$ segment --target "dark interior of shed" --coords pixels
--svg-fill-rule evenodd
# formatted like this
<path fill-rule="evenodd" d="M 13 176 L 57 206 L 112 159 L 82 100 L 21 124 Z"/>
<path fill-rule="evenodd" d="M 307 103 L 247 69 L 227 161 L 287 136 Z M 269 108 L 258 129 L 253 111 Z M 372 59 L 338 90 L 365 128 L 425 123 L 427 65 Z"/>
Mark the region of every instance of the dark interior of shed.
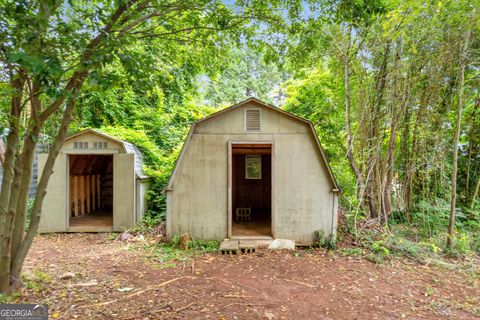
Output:
<path fill-rule="evenodd" d="M 69 155 L 69 187 L 70 193 L 69 208 L 70 214 L 69 227 L 73 228 L 78 227 L 86 228 L 111 227 L 113 224 L 113 155 Z"/>
<path fill-rule="evenodd" d="M 232 147 L 232 236 L 271 236 L 271 186 L 272 182 L 271 171 L 271 144 L 239 144 Z"/>

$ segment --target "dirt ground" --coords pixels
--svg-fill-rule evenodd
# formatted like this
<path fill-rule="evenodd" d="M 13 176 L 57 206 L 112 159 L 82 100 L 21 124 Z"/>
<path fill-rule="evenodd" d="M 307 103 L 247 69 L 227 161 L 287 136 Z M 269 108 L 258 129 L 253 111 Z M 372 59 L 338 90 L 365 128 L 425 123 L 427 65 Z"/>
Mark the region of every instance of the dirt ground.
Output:
<path fill-rule="evenodd" d="M 49 304 L 50 314 L 59 319 L 480 319 L 480 280 L 478 276 L 438 267 L 419 265 L 405 259 L 398 259 L 379 265 L 360 258 L 328 254 L 324 250 L 266 251 L 235 256 L 224 256 L 217 254 L 202 254 L 186 261 L 162 262 L 151 256 L 151 248 L 141 241 L 132 243 L 115 241 L 108 234 L 60 234 L 36 237 L 24 270 L 26 278 L 21 300 L 25 302 Z"/>

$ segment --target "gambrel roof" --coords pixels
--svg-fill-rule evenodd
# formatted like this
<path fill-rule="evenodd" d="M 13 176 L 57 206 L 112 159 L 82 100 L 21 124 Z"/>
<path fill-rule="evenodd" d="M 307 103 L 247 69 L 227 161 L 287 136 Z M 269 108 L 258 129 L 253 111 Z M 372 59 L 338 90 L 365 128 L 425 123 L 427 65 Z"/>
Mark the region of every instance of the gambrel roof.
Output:
<path fill-rule="evenodd" d="M 174 179 L 179 165 L 182 159 L 197 125 L 201 123 L 214 118 L 250 103 L 254 103 L 261 107 L 264 107 L 284 115 L 295 121 L 298 121 L 307 124 L 310 132 L 314 139 L 324 163 L 327 169 L 329 177 L 333 186 L 332 191 L 336 192 L 340 192 L 339 186 L 335 178 L 332 170 L 328 162 L 313 125 L 310 121 L 274 106 L 261 101 L 253 97 L 247 99 L 227 108 L 223 109 L 197 121 L 193 123 L 190 129 L 177 161 L 176 161 L 174 169 L 170 178 L 166 189 L 167 191 L 172 189 Z"/>

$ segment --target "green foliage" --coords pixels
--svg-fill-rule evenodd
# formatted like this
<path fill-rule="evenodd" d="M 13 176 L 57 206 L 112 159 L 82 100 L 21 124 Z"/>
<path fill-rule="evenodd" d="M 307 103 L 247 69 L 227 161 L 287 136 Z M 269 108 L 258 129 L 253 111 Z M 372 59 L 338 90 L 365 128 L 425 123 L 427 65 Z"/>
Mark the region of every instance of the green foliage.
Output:
<path fill-rule="evenodd" d="M 245 46 L 231 48 L 228 53 L 227 57 L 227 62 L 218 75 L 211 76 L 210 79 L 206 79 L 204 98 L 211 106 L 227 105 L 231 105 L 252 96 L 254 96 L 265 102 L 270 103 L 280 100 L 282 94 L 280 84 L 286 80 L 286 74 L 281 70 L 280 65 L 271 61 L 266 61 L 265 57 L 260 54 L 252 48 Z"/>
<path fill-rule="evenodd" d="M 27 289 L 31 290 L 36 293 L 40 293 L 41 292 L 45 289 L 46 285 L 52 282 L 52 279 L 50 275 L 40 270 L 35 270 L 32 274 L 26 275 L 28 276 L 23 275 L 23 284 Z"/>
<path fill-rule="evenodd" d="M 480 16 L 475 8 L 479 1 L 435 2 L 428 6 L 423 1 L 369 1 L 343 0 L 316 5 L 318 15 L 302 24 L 288 49 L 287 68 L 294 76 L 286 83 L 287 95 L 285 109 L 310 120 L 314 124 L 343 192 L 340 203 L 346 211 L 347 220 L 342 229 L 355 238 L 360 237 L 356 222 L 375 217 L 366 201 L 367 193 L 362 194 L 358 188 L 361 180 L 372 186 L 370 193 L 379 215 L 384 209 L 384 190 L 387 177 L 390 141 L 393 145 L 393 170 L 391 195 L 393 212 L 389 219 L 390 230 L 407 227 L 416 235 L 412 242 L 425 241 L 441 248 L 450 216 L 450 202 L 454 125 L 460 92 L 458 85 L 459 63 L 459 52 L 466 29 L 478 35 Z M 472 58 L 478 56 L 478 40 L 475 35 L 468 47 L 465 89 L 461 90 L 465 114 L 462 119 L 455 228 L 459 234 L 456 241 L 460 241 L 462 232 L 474 235 L 480 232 L 479 207 L 473 209 L 480 164 L 480 121 L 477 95 L 478 61 Z M 362 179 L 357 180 L 352 171 L 353 165 L 347 161 L 346 113 L 347 95 L 346 78 L 350 87 L 349 114 L 352 137 L 352 157 Z M 387 254 L 382 248 L 390 250 L 389 243 L 374 241 L 367 245 L 374 252 Z M 473 241 L 465 241 L 469 246 L 459 244 L 456 251 L 467 252 Z M 399 243 L 399 251 L 416 251 L 401 247 L 406 243 Z M 391 137 L 394 123 L 396 136 Z"/>
<path fill-rule="evenodd" d="M 437 199 L 437 203 L 433 204 L 426 201 L 421 201 L 417 204 L 415 209 L 412 215 L 412 219 L 415 226 L 421 231 L 425 232 L 424 236 L 432 237 L 440 232 L 444 233 L 445 225 L 448 225 L 450 207 L 448 202 L 442 199 Z"/>
<path fill-rule="evenodd" d="M 153 258 L 168 267 L 176 265 L 176 262 L 189 260 L 193 257 L 200 254 L 218 252 L 219 243 L 216 241 L 208 241 L 190 240 L 188 244 L 189 250 L 182 250 L 180 247 L 180 236 L 175 236 L 170 243 L 159 243 L 148 249 L 153 252 L 152 257 Z"/>
<path fill-rule="evenodd" d="M 380 0 L 339 0 L 335 8 L 335 17 L 337 21 L 342 22 L 348 22 L 353 24 L 357 26 L 363 24 L 367 24 L 376 18 L 377 15 L 383 14 L 387 12 L 386 7 L 386 1 Z"/>
<path fill-rule="evenodd" d="M 103 127 L 99 130 L 118 139 L 132 143 L 141 151 L 144 157 L 144 173 L 152 178 L 150 189 L 147 194 L 148 210 L 146 214 L 146 220 L 158 222 L 164 219 L 166 211 L 166 197 L 164 190 L 167 184 L 169 176 L 173 163 L 173 158 L 166 155 L 160 149 L 149 137 L 143 130 L 136 130 L 123 127 Z"/>
<path fill-rule="evenodd" d="M 144 234 L 150 232 L 156 227 L 160 225 L 161 223 L 165 221 L 165 212 L 161 211 L 162 212 L 154 212 L 153 210 L 149 210 L 146 215 L 144 215 L 143 219 L 135 225 L 129 230 L 130 232 L 135 233 Z M 167 200 L 163 198 L 159 200 Z"/>
<path fill-rule="evenodd" d="M 407 258 L 419 263 L 426 263 L 433 260 L 438 261 L 442 261 L 451 257 L 458 258 L 474 255 L 480 253 L 479 248 L 479 233 L 474 231 L 465 231 L 459 232 L 453 240 L 453 245 L 451 249 L 445 248 L 445 244 L 447 235 L 444 227 L 433 236 L 431 237 L 414 226 L 407 224 L 396 224 L 391 230 L 381 233 L 374 230 L 363 230 L 357 233 L 355 240 L 357 248 L 345 250 L 341 249 L 340 254 L 345 255 L 362 256 L 375 263 L 381 263 L 394 257 L 402 257 Z"/>
<path fill-rule="evenodd" d="M 28 230 L 29 224 L 30 223 L 33 206 L 34 200 L 33 198 L 29 198 L 28 200 L 27 209 L 25 220 L 25 230 Z"/>
<path fill-rule="evenodd" d="M 430 239 L 446 237 L 445 232 L 445 226 L 448 225 L 450 210 L 450 205 L 447 201 L 437 198 L 435 202 L 431 203 L 426 201 L 420 201 L 415 207 L 413 211 L 408 215 L 410 220 L 407 220 L 404 212 L 394 212 L 389 222 L 390 228 L 410 238 L 419 239 Z M 459 233 L 454 242 L 464 241 L 465 234 L 469 234 L 469 246 L 475 251 L 475 235 L 480 233 L 480 214 L 476 209 L 474 210 L 457 208 L 456 215 L 456 229 Z M 468 250 L 462 249 L 461 243 L 458 243 L 458 248 L 453 250 L 460 252 L 467 253 Z M 407 232 L 410 234 L 405 234 Z"/>
<path fill-rule="evenodd" d="M 342 188 L 345 205 L 355 205 L 356 192 L 355 179 L 344 156 L 346 140 L 344 138 L 344 112 L 341 106 L 343 97 L 342 92 L 338 90 L 339 79 L 327 67 L 319 66 L 312 70 L 304 70 L 297 72 L 298 79 L 290 79 L 286 84 L 287 99 L 283 108 L 287 111 L 291 112 L 312 122 L 324 150 L 337 180 Z"/>
<path fill-rule="evenodd" d="M 325 235 L 325 232 L 322 230 L 318 230 L 314 232 L 315 237 L 315 241 L 318 246 L 326 249 L 331 250 L 335 248 L 336 244 L 335 239 L 330 235 Z"/>
<path fill-rule="evenodd" d="M 453 243 L 451 248 L 446 248 L 445 252 L 448 256 L 456 258 L 470 255 L 473 253 L 480 254 L 480 238 L 478 232 L 469 232 L 463 231 L 457 233 L 453 239 Z"/>
<path fill-rule="evenodd" d="M 360 257 L 364 255 L 364 250 L 361 248 L 356 247 L 352 248 L 347 248 L 339 247 L 338 249 L 338 253 L 342 256 L 351 256 Z"/>
<path fill-rule="evenodd" d="M 382 240 L 377 240 L 372 243 L 370 247 L 373 252 L 378 254 L 382 256 L 388 256 L 390 255 L 390 251 L 385 245 L 384 241 Z"/>
<path fill-rule="evenodd" d="M 21 298 L 21 294 L 20 292 L 16 292 L 16 293 L 10 295 L 6 294 L 0 294 L 0 304 L 13 304 L 18 303 L 19 299 Z"/>

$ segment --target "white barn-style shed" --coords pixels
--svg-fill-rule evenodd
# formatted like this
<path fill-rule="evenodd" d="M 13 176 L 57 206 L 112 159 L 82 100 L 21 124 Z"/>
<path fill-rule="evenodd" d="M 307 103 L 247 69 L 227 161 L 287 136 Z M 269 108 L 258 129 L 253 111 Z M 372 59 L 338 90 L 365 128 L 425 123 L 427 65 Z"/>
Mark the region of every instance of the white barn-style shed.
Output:
<path fill-rule="evenodd" d="M 213 114 L 193 124 L 178 159 L 167 188 L 167 219 L 166 224 L 168 237 L 188 233 L 195 239 L 213 240 L 232 239 L 292 239 L 299 245 L 314 244 L 316 231 L 322 231 L 327 236 L 336 234 L 339 188 L 311 123 L 304 119 L 253 98 L 249 99 Z"/>
<path fill-rule="evenodd" d="M 132 144 L 112 137 L 93 129 L 88 129 L 67 138 L 55 162 L 53 172 L 47 187 L 47 191 L 43 204 L 39 228 L 39 232 L 100 232 L 123 231 L 131 227 L 142 218 L 147 208 L 146 196 L 150 179 L 142 172 L 143 160 L 141 152 Z M 41 173 L 47 158 L 48 154 L 39 154 L 39 173 Z"/>

